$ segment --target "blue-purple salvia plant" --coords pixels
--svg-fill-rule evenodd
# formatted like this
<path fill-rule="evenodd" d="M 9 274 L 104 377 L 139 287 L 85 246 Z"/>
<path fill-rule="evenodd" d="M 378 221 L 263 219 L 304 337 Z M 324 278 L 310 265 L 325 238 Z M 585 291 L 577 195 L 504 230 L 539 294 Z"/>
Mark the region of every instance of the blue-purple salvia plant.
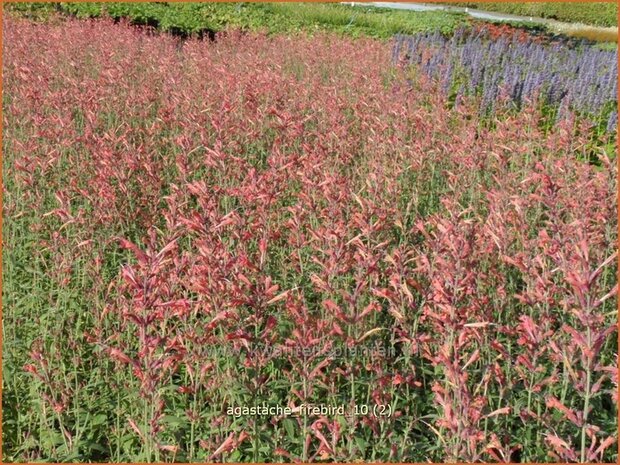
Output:
<path fill-rule="evenodd" d="M 463 95 L 481 95 L 481 112 L 493 111 L 500 100 L 511 102 L 519 107 L 524 103 L 540 99 L 546 104 L 557 109 L 557 121 L 565 118 L 570 111 L 599 120 L 608 122 L 607 127 L 615 129 L 615 117 L 612 113 L 617 104 L 617 53 L 585 45 L 574 47 L 561 43 L 544 43 L 533 40 L 525 41 L 517 34 L 491 38 L 484 30 L 474 32 L 462 29 L 449 38 L 438 32 L 410 36 L 396 35 L 393 51 L 394 63 L 414 65 L 429 78 L 439 81 L 443 92 L 455 94 L 458 101 Z"/>

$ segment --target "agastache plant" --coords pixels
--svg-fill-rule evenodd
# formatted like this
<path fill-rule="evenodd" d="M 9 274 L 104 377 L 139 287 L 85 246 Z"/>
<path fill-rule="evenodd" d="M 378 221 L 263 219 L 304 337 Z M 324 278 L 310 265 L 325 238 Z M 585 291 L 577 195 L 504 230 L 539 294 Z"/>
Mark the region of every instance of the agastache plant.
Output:
<path fill-rule="evenodd" d="M 617 414 L 617 172 L 615 146 L 614 117 L 615 56 L 588 47 L 572 49 L 506 29 L 459 31 L 453 38 L 433 34 L 398 38 L 393 67 L 389 42 L 324 34 L 282 36 L 229 30 L 210 41 L 152 33 L 123 22 L 66 19 L 41 24 L 8 16 L 3 19 L 3 449 L 5 461 L 224 462 L 327 461 L 470 462 L 616 462 Z M 240 409 L 265 406 L 290 408 L 291 414 L 239 414 Z M 307 413 L 322 404 L 344 413 Z M 588 111 L 603 119 L 593 124 Z"/>

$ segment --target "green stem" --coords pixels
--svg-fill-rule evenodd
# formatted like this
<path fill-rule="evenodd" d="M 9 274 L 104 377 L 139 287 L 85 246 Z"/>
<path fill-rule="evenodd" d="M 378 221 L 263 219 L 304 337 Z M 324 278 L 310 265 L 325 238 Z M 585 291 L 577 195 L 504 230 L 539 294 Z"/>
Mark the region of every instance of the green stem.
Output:
<path fill-rule="evenodd" d="M 148 402 L 144 401 L 143 411 L 144 419 L 143 417 L 144 424 L 144 428 L 143 433 L 145 437 L 145 452 L 147 464 L 151 462 L 150 438 L 148 427 Z"/>
<path fill-rule="evenodd" d="M 307 415 L 303 414 L 303 436 L 302 440 L 303 442 L 302 461 L 307 464 L 308 458 L 308 454 L 307 443 L 306 439 L 308 427 L 307 420 Z M 307 402 L 307 374 L 304 374 L 303 383 L 304 398 L 304 402 Z"/>
<path fill-rule="evenodd" d="M 592 361 L 588 360 L 586 370 L 586 378 L 585 395 L 583 413 L 583 421 L 581 433 L 581 463 L 584 463 L 586 458 L 585 456 L 586 452 L 586 432 L 589 409 L 590 398 L 591 382 L 591 362 Z M 587 331 L 587 346 L 590 347 L 591 345 L 591 330 L 588 326 Z"/>

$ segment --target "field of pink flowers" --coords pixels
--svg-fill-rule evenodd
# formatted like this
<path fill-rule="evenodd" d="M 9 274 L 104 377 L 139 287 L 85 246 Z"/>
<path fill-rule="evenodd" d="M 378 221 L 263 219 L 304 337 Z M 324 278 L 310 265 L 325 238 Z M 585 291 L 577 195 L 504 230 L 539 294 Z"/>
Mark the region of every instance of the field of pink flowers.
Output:
<path fill-rule="evenodd" d="M 409 69 L 391 66 L 390 43 L 325 35 L 287 37 L 227 32 L 212 42 L 151 34 L 123 24 L 70 20 L 57 24 L 38 24 L 5 17 L 3 28 L 3 357 L 2 436 L 4 461 L 277 461 L 360 461 L 611 462 L 617 460 L 617 203 L 617 163 L 611 134 L 593 139 L 587 123 L 568 118 L 549 131 L 534 105 L 517 112 L 500 111 L 483 124 L 473 97 L 451 110 L 436 85 Z M 291 410 L 265 414 L 239 410 L 263 405 Z M 339 408 L 341 412 L 312 414 L 307 406 Z"/>

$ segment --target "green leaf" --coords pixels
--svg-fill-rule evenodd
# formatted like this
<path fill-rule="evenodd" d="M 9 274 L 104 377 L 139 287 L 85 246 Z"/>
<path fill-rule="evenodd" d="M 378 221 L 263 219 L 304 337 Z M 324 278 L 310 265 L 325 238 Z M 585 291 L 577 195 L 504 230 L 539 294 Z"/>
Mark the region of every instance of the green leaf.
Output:
<path fill-rule="evenodd" d="M 97 426 L 106 423 L 108 418 L 106 414 L 96 414 L 90 422 L 91 426 Z"/>
<path fill-rule="evenodd" d="M 162 417 L 161 422 L 171 426 L 177 426 L 175 427 L 181 426 L 187 424 L 187 419 L 180 417 L 179 417 L 172 415 L 166 415 Z"/>
<path fill-rule="evenodd" d="M 358 436 L 359 437 L 355 437 L 355 442 L 360 453 L 361 454 L 363 455 L 368 445 L 368 443 L 362 438 Z"/>
<path fill-rule="evenodd" d="M 290 419 L 291 418 L 287 418 L 283 420 L 283 424 L 289 439 L 294 440 L 295 436 L 295 429 L 294 420 Z"/>

